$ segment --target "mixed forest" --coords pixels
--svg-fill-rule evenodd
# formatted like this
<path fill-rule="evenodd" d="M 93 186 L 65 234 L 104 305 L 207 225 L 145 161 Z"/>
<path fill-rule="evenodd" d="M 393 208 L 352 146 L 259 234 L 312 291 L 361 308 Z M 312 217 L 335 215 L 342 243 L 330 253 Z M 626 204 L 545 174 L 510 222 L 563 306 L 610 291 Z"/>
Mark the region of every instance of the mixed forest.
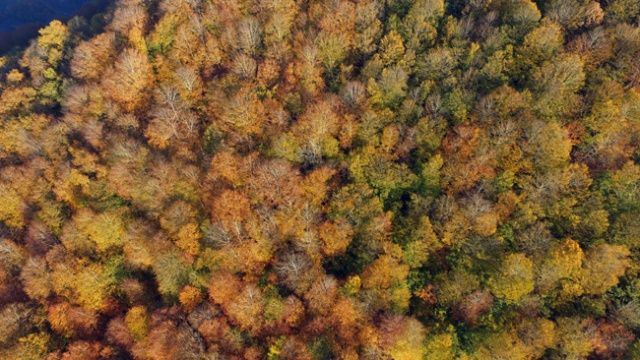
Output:
<path fill-rule="evenodd" d="M 105 359 L 330 360 L 640 359 L 640 1 L 629 0 L 119 0 L 98 20 L 51 21 L 28 46 L 0 58 L 0 359 L 93 360 Z"/>

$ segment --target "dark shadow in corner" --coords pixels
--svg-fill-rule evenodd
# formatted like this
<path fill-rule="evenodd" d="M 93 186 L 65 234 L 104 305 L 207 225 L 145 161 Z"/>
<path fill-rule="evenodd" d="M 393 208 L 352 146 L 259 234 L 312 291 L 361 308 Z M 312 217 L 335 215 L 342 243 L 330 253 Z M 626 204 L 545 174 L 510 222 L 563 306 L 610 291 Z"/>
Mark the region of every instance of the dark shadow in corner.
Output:
<path fill-rule="evenodd" d="M 0 32 L 0 56 L 7 53 L 17 47 L 27 46 L 30 41 L 38 36 L 38 30 L 47 25 L 47 23 L 37 22 L 33 22 L 17 26 L 13 31 L 5 32 Z M 110 0 L 94 0 L 84 3 L 73 15 L 65 17 L 63 16 L 52 19 L 51 20 L 57 19 L 66 22 L 77 15 L 84 18 L 90 22 L 92 17 L 105 11 L 111 2 Z"/>

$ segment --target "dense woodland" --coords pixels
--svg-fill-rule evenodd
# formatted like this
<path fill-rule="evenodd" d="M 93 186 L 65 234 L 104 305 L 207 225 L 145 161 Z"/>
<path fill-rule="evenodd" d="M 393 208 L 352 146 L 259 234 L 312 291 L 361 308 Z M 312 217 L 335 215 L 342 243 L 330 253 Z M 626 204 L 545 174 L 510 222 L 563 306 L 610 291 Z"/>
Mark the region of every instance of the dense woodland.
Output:
<path fill-rule="evenodd" d="M 111 7 L 101 23 L 75 18 L 67 23 L 52 21 L 27 48 L 0 59 L 0 359 L 224 359 L 228 360 L 431 359 L 640 359 L 640 1 L 624 0 L 121 0 Z"/>

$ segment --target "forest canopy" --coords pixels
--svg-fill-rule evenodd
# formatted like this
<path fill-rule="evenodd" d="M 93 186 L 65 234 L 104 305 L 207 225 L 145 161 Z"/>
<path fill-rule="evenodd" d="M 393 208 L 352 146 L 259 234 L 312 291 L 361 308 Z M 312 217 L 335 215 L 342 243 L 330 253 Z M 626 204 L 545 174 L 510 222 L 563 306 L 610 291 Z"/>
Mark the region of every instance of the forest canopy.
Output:
<path fill-rule="evenodd" d="M 26 49 L 0 58 L 0 358 L 61 360 L 138 359 L 317 360 L 344 359 L 442 360 L 529 359 L 640 359 L 640 2 L 632 0 L 118 0 L 101 18 L 52 21 Z"/>

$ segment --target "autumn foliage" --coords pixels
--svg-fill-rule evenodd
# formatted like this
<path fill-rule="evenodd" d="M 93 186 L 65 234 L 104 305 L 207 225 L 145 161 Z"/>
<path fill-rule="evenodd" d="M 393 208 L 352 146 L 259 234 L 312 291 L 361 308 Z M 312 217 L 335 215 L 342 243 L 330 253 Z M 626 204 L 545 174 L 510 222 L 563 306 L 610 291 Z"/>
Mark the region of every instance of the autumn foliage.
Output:
<path fill-rule="evenodd" d="M 639 5 L 632 0 L 398 0 L 119 0 L 92 19 L 50 22 L 28 46 L 0 57 L 0 359 L 202 359 L 255 360 L 394 359 L 640 359 L 640 48 Z"/>

